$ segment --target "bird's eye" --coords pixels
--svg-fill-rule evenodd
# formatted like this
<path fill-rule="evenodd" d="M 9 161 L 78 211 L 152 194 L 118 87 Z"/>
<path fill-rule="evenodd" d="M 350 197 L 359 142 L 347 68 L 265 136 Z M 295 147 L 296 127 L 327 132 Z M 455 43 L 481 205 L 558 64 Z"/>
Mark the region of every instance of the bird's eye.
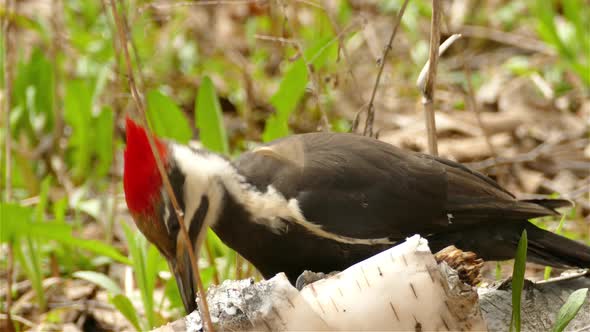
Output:
<path fill-rule="evenodd" d="M 179 231 L 179 225 L 176 214 L 172 205 L 164 194 L 163 215 L 163 220 L 165 224 L 167 230 L 169 234 L 172 238 L 175 238 Z"/>

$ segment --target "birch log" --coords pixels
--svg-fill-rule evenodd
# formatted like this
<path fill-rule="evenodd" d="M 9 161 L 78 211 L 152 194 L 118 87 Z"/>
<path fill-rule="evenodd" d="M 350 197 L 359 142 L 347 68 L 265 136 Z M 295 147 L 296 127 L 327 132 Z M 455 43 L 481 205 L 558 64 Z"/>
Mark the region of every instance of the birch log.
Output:
<path fill-rule="evenodd" d="M 461 330 L 484 331 L 506 331 L 510 321 L 511 305 L 511 294 L 508 283 L 485 290 L 480 289 L 479 302 L 477 290 L 461 282 L 456 272 L 445 263 L 437 264 L 429 250 L 425 239 L 415 236 L 403 243 L 355 265 L 341 272 L 306 286 L 300 292 L 290 284 L 284 274 L 279 274 L 272 279 L 255 283 L 251 280 L 226 281 L 220 286 L 211 288 L 207 295 L 216 331 L 391 331 L 450 331 Z M 551 327 L 559 308 L 572 291 L 590 286 L 590 278 L 581 275 L 577 277 L 541 284 L 527 283 L 523 300 L 523 331 L 544 331 Z M 194 312 L 189 316 L 155 330 L 159 332 L 180 331 L 201 331 L 203 327 L 198 313 Z M 578 328 L 590 325 L 590 308 L 587 300 L 584 308 L 568 328 Z"/>

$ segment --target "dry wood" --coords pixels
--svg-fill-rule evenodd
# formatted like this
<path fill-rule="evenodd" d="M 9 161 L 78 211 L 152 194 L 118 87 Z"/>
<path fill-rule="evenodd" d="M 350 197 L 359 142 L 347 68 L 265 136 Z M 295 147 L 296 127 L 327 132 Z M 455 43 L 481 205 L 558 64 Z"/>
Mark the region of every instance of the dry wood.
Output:
<path fill-rule="evenodd" d="M 278 331 L 301 330 L 332 331 L 371 330 L 484 330 L 485 326 L 477 304 L 477 294 L 473 288 L 461 282 L 457 273 L 444 263 L 438 265 L 429 250 L 426 241 L 418 236 L 414 236 L 402 244 L 374 256 L 339 273 L 305 286 L 300 292 L 290 284 L 282 273 L 267 281 L 254 283 L 250 280 L 226 281 L 218 288 L 211 289 L 208 296 L 216 326 L 219 331 L 246 331 L 265 330 Z M 180 321 L 174 322 L 156 331 L 197 331 L 201 326 L 199 317 L 194 314 Z"/>
<path fill-rule="evenodd" d="M 565 302 L 570 294 L 577 289 L 590 287 L 590 276 L 586 272 L 569 277 L 556 278 L 547 282 L 540 282 L 536 283 L 526 280 L 522 295 L 522 331 L 549 331 L 555 322 L 556 316 L 560 308 Z M 512 296 L 511 289 L 511 282 L 507 281 L 496 287 L 479 289 L 480 307 L 487 324 L 489 331 L 506 331 L 511 319 Z M 569 332 L 590 327 L 590 302 L 587 298 L 585 303 L 574 319 L 568 326 Z"/>
<path fill-rule="evenodd" d="M 449 330 L 506 331 L 511 318 L 511 282 L 508 280 L 491 287 L 477 289 L 462 282 L 462 277 L 474 277 L 481 265 L 479 260 L 469 253 L 453 253 L 452 261 L 470 265 L 467 275 L 462 276 L 444 261 L 437 265 L 424 239 L 415 236 L 400 245 L 372 257 L 341 272 L 307 285 L 300 292 L 291 285 L 282 273 L 269 280 L 255 283 L 251 279 L 235 281 L 225 281 L 221 286 L 210 289 L 208 296 L 216 326 L 219 331 L 278 331 L 301 330 L 329 331 L 372 330 Z M 553 326 L 557 312 L 571 293 L 578 289 L 590 286 L 590 276 L 585 271 L 572 275 L 536 283 L 526 281 L 523 296 L 523 314 L 522 331 L 547 331 Z M 161 332 L 182 331 L 196 331 L 203 327 L 197 312 L 153 331 Z M 590 304 L 588 300 L 568 328 L 574 330 L 586 328 L 590 325 Z"/>

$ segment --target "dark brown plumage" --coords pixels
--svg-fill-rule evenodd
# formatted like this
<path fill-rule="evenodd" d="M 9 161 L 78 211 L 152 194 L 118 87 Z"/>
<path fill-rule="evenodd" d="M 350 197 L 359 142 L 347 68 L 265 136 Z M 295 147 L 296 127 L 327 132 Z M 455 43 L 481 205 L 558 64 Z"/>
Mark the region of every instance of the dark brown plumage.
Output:
<path fill-rule="evenodd" d="M 518 200 L 491 179 L 458 163 L 424 154 L 403 151 L 391 145 L 374 139 L 350 134 L 311 133 L 289 137 L 266 145 L 272 150 L 245 153 L 235 163 L 239 172 L 260 190 L 271 185 L 288 198 L 296 198 L 306 219 L 318 223 L 331 232 L 357 238 L 378 238 L 387 237 L 396 242 L 414 234 L 420 234 L 428 239 L 432 250 L 436 251 L 453 244 L 463 250 L 473 251 L 486 260 L 503 260 L 513 258 L 521 232 L 526 228 L 529 233 L 529 260 L 545 265 L 590 267 L 590 249 L 586 246 L 540 229 L 528 222 L 529 218 L 557 214 L 553 208 L 570 205 L 566 200 Z M 320 272 L 341 270 L 384 249 L 390 245 L 351 245 L 318 238 L 297 225 L 289 226 L 289 235 L 278 235 L 246 221 L 248 217 L 227 194 L 224 211 L 214 229 L 223 240 L 255 264 L 267 278 L 283 270 L 292 281 L 305 269 Z"/>
<path fill-rule="evenodd" d="M 527 219 L 556 213 L 555 208 L 570 204 L 563 200 L 519 200 L 487 177 L 449 160 L 401 150 L 379 140 L 351 134 L 311 133 L 284 138 L 243 154 L 233 163 L 218 155 L 158 140 L 159 151 L 184 214 L 192 241 L 196 242 L 202 225 L 210 226 L 223 241 L 251 262 L 268 278 L 284 271 L 292 282 L 305 270 L 327 273 L 343 269 L 390 247 L 410 236 L 419 234 L 428 239 L 432 250 L 437 251 L 451 245 L 465 251 L 472 251 L 485 260 L 501 260 L 513 258 L 522 229 L 528 230 L 530 261 L 558 267 L 590 267 L 590 247 L 537 228 Z M 178 282 L 187 312 L 195 308 L 193 282 L 185 247 L 178 234 L 179 226 L 165 190 L 152 187 L 152 183 L 162 183 L 157 172 L 147 169 L 146 162 L 129 156 L 140 156 L 149 153 L 146 136 L 133 127 L 125 155 L 125 190 L 128 203 L 130 210 L 139 227 L 167 258 Z M 149 174 L 150 178 L 134 179 L 139 174 Z M 143 172 L 133 172 L 138 161 Z M 133 187 L 132 183 L 149 184 L 139 188 Z"/>

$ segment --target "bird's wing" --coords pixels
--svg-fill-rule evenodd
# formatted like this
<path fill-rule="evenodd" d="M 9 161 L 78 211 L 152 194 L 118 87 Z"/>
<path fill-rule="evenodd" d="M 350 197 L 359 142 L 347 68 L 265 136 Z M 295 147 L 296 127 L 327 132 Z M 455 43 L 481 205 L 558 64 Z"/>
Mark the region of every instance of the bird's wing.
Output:
<path fill-rule="evenodd" d="M 236 162 L 239 171 L 253 184 L 262 190 L 271 185 L 286 197 L 296 199 L 305 218 L 310 222 L 321 225 L 323 229 L 339 235 L 358 238 L 379 238 L 388 237 L 396 241 L 413 234 L 419 233 L 423 235 L 446 231 L 474 221 L 462 219 L 459 210 L 467 210 L 468 205 L 477 203 L 486 208 L 491 207 L 497 208 L 508 202 L 516 202 L 512 196 L 489 179 L 458 164 L 421 154 L 402 151 L 389 144 L 370 138 L 350 134 L 312 133 L 301 135 L 296 135 L 273 142 L 241 156 Z"/>

